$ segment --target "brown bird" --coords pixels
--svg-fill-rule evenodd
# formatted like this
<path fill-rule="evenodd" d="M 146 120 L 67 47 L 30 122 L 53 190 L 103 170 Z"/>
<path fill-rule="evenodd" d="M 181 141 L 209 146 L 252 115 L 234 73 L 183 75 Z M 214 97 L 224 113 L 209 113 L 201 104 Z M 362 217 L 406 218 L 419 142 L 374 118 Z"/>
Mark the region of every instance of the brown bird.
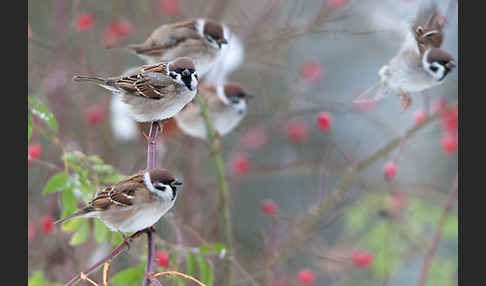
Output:
<path fill-rule="evenodd" d="M 195 68 L 194 63 L 190 58 L 181 57 L 169 62 L 163 62 L 142 66 L 126 74 L 120 76 L 107 78 L 84 76 L 74 76 L 73 80 L 79 82 L 93 82 L 113 92 L 113 94 L 121 96 L 122 101 L 128 105 L 130 113 L 134 119 L 140 122 L 151 122 L 161 120 L 172 117 L 194 98 L 196 94 L 198 83 L 198 74 Z"/>
<path fill-rule="evenodd" d="M 194 19 L 186 21 L 163 25 L 156 29 L 152 33 L 143 43 L 129 45 L 125 48 L 134 53 L 148 63 L 153 63 L 163 61 L 169 61 L 179 57 L 188 57 L 194 60 L 198 72 L 201 77 L 212 67 L 221 50 L 223 44 L 228 44 L 227 40 L 225 36 L 228 32 L 226 28 L 220 23 L 207 19 Z"/>
<path fill-rule="evenodd" d="M 135 232 L 149 227 L 153 225 L 168 211 L 172 208 L 177 197 L 177 187 L 182 184 L 166 169 L 155 169 L 148 171 L 142 171 L 126 178 L 106 188 L 102 191 L 85 207 L 70 215 L 55 222 L 55 224 L 59 224 L 74 218 L 85 218 L 94 217 L 99 219 L 110 229 L 121 233 L 126 232 Z"/>
<path fill-rule="evenodd" d="M 443 28 L 439 20 L 439 13 L 437 5 L 433 4 L 420 10 L 414 22 L 407 32 L 407 36 L 398 54 L 379 70 L 380 82 L 376 84 L 361 94 L 354 102 L 376 101 L 393 94 L 401 96 L 404 109 L 407 109 L 411 105 L 412 99 L 410 94 L 420 92 L 443 83 L 446 77 L 456 65 L 452 56 L 441 48 L 444 36 L 443 33 Z"/>
<path fill-rule="evenodd" d="M 225 135 L 234 129 L 245 116 L 247 112 L 247 107 L 246 98 L 254 98 L 254 95 L 247 92 L 237 83 L 229 83 L 222 85 L 200 85 L 198 91 L 205 100 L 215 131 L 221 136 Z M 182 132 L 190 136 L 203 139 L 207 138 L 206 126 L 203 118 L 201 115 L 201 110 L 199 104 L 193 100 L 193 101 L 185 106 L 174 118 Z"/>

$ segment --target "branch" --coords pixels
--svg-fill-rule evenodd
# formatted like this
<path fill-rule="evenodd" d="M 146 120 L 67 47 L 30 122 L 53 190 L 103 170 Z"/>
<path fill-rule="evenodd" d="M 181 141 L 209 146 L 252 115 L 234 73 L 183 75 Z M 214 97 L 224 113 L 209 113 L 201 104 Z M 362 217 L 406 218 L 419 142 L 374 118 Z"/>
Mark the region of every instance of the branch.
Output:
<path fill-rule="evenodd" d="M 219 188 L 220 202 L 223 213 L 223 221 L 225 241 L 227 246 L 227 265 L 226 263 L 227 282 L 225 285 L 232 286 L 232 265 L 230 260 L 233 248 L 231 221 L 229 209 L 229 196 L 227 183 L 225 178 L 222 158 L 221 153 L 221 143 L 217 134 L 213 127 L 205 101 L 198 93 L 195 98 L 201 109 L 201 115 L 204 119 L 207 131 L 207 135 L 210 145 L 210 153 L 213 159 L 217 173 L 217 179 Z"/>
<path fill-rule="evenodd" d="M 437 248 L 442 237 L 443 228 L 446 220 L 453 207 L 458 195 L 458 175 L 455 176 L 453 187 L 448 198 L 443 207 L 442 213 L 439 221 L 438 226 L 431 243 L 427 250 L 424 261 L 424 264 L 421 271 L 420 278 L 418 285 L 421 286 L 425 286 L 428 276 L 429 270 L 436 252 Z"/>

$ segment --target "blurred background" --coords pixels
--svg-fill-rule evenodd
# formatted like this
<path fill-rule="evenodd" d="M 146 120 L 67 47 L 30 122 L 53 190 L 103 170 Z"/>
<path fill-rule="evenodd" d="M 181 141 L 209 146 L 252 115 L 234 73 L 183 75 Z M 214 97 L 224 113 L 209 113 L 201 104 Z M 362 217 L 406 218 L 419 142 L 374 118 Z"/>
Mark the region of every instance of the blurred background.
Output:
<path fill-rule="evenodd" d="M 144 64 L 139 58 L 120 49 L 106 49 L 106 45 L 121 45 L 143 42 L 159 25 L 204 16 L 223 22 L 242 43 L 243 58 L 230 59 L 242 63 L 226 77 L 255 94 L 256 98 L 249 102 L 249 112 L 236 129 L 221 139 L 225 172 L 230 192 L 230 209 L 234 244 L 232 260 L 235 285 L 417 285 L 422 278 L 430 285 L 457 285 L 458 265 L 457 209 L 456 204 L 458 74 L 456 69 L 442 84 L 422 94 L 414 94 L 412 106 L 404 111 L 399 98 L 387 98 L 374 104 L 356 105 L 352 100 L 378 80 L 378 69 L 397 53 L 408 24 L 426 0 L 310 0 L 306 1 L 260 0 L 232 1 L 217 0 L 73 1 L 28 1 L 28 95 L 37 99 L 55 116 L 57 128 L 29 109 L 34 127 L 28 149 L 28 273 L 31 283 L 64 283 L 108 253 L 120 239 L 92 220 L 61 228 L 51 222 L 89 201 L 101 185 L 146 168 L 146 141 L 141 132 L 149 129 L 133 122 L 105 89 L 92 85 L 80 85 L 70 81 L 74 74 L 114 76 Z M 183 135 L 173 123 L 168 123 L 158 141 L 157 165 L 170 170 L 185 183 L 174 208 L 155 225 L 157 232 L 157 268 L 191 272 L 200 279 L 204 272 L 202 264 L 192 270 L 190 253 L 203 258 L 209 266 L 214 285 L 222 285 L 226 276 L 221 250 L 224 245 L 216 173 L 206 142 Z M 142 238 L 113 260 L 110 272 L 113 285 L 141 285 L 146 242 Z M 442 14 L 445 36 L 442 48 L 453 55 L 460 69 L 458 55 L 457 0 L 436 1 Z M 87 181 L 80 189 L 71 184 L 62 191 L 44 189 L 52 176 L 67 169 L 72 179 L 77 174 Z M 182 280 L 161 278 L 162 285 L 194 285 Z M 201 247 L 212 243 L 214 252 L 201 252 Z M 76 197 L 76 202 L 67 208 L 68 196 Z M 102 281 L 98 270 L 89 277 Z"/>

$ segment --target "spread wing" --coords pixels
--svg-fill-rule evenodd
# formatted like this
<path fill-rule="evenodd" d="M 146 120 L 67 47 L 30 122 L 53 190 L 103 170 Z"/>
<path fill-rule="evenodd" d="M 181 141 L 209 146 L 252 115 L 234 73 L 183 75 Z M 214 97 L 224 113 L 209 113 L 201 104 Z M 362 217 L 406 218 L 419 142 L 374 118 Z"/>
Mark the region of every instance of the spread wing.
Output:
<path fill-rule="evenodd" d="M 152 32 L 152 33 L 146 41 L 140 44 L 129 45 L 127 48 L 135 53 L 150 56 L 160 56 L 168 49 L 189 39 L 195 39 L 202 40 L 195 27 L 196 23 L 195 19 L 187 21 L 171 24 L 161 26 Z"/>
<path fill-rule="evenodd" d="M 167 76 L 165 63 L 158 63 L 156 64 L 146 65 L 125 75 L 109 80 L 110 84 L 125 92 L 132 95 L 139 96 L 151 99 L 160 99 L 170 92 L 174 91 L 175 87 L 173 81 Z"/>
<path fill-rule="evenodd" d="M 412 32 L 418 45 L 419 49 L 422 53 L 429 48 L 433 47 L 438 48 L 442 45 L 443 39 L 443 21 L 445 20 L 440 18 L 442 17 L 436 4 L 434 2 L 428 6 L 423 6 L 419 11 L 412 26 Z"/>

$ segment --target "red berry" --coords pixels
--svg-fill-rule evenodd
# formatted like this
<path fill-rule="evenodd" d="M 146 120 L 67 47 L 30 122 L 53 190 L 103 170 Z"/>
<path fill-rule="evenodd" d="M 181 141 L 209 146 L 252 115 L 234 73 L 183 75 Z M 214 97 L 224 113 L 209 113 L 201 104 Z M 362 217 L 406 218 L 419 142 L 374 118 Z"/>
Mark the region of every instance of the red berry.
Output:
<path fill-rule="evenodd" d="M 417 110 L 414 114 L 414 122 L 417 124 L 421 124 L 425 121 L 426 117 L 426 113 L 422 110 Z"/>
<path fill-rule="evenodd" d="M 159 6 L 160 11 L 164 13 L 169 16 L 173 16 L 179 13 L 180 13 L 180 1 L 178 0 L 161 0 Z"/>
<path fill-rule="evenodd" d="M 441 144 L 444 151 L 448 153 L 454 153 L 457 149 L 457 140 L 455 136 L 449 135 L 445 135 L 442 139 Z"/>
<path fill-rule="evenodd" d="M 84 31 L 89 29 L 93 27 L 94 25 L 94 19 L 92 15 L 88 13 L 83 13 L 78 16 L 76 22 L 76 26 L 78 31 Z"/>
<path fill-rule="evenodd" d="M 122 38 L 128 36 L 133 30 L 132 25 L 127 21 L 114 21 L 108 25 L 105 29 L 105 45 L 109 46 L 117 44 Z"/>
<path fill-rule="evenodd" d="M 331 129 L 332 125 L 332 117 L 330 113 L 326 112 L 322 112 L 318 115 L 317 119 L 317 123 L 319 128 L 324 131 L 328 131 Z"/>
<path fill-rule="evenodd" d="M 31 143 L 30 143 L 28 147 L 28 159 L 29 161 L 33 159 L 39 159 L 41 156 L 42 152 L 42 148 L 40 144 L 38 143 L 33 143 L 35 142 Z"/>
<path fill-rule="evenodd" d="M 458 125 L 458 106 L 454 106 L 456 107 L 450 109 L 446 108 L 444 108 L 442 113 L 441 114 L 441 119 L 443 127 L 448 133 L 453 134 L 457 133 Z"/>
<path fill-rule="evenodd" d="M 272 215 L 276 214 L 277 209 L 277 205 L 271 200 L 263 200 L 261 204 L 261 209 L 264 214 L 268 215 Z"/>
<path fill-rule="evenodd" d="M 45 232 L 43 233 L 49 234 L 54 228 L 52 217 L 45 215 L 42 219 L 42 230 Z"/>
<path fill-rule="evenodd" d="M 324 73 L 322 64 L 314 60 L 309 60 L 302 64 L 300 68 L 300 76 L 304 79 L 312 83 L 316 83 L 322 79 Z"/>
<path fill-rule="evenodd" d="M 384 171 L 385 179 L 392 179 L 396 176 L 397 172 L 397 167 L 395 163 L 391 161 L 389 162 L 387 162 L 384 166 Z"/>
<path fill-rule="evenodd" d="M 351 258 L 355 266 L 364 268 L 369 266 L 373 263 L 374 259 L 374 255 L 370 253 L 358 250 L 352 253 Z"/>
<path fill-rule="evenodd" d="M 249 161 L 246 155 L 237 155 L 234 160 L 233 163 L 233 168 L 235 173 L 239 175 L 244 175 L 249 169 Z"/>
<path fill-rule="evenodd" d="M 315 280 L 315 276 L 311 270 L 307 269 L 303 269 L 299 271 L 297 275 L 297 278 L 300 283 L 304 285 L 309 285 L 313 284 Z"/>
<path fill-rule="evenodd" d="M 329 0 L 327 1 L 329 6 L 333 8 L 340 8 L 346 6 L 348 4 L 348 0 Z"/>
<path fill-rule="evenodd" d="M 169 254 L 161 250 L 157 251 L 156 250 L 155 257 L 157 258 L 157 262 L 160 267 L 167 267 L 168 263 L 170 257 Z"/>
<path fill-rule="evenodd" d="M 28 222 L 28 242 L 35 240 L 37 234 L 37 230 L 34 224 L 30 222 Z"/>
<path fill-rule="evenodd" d="M 297 121 L 291 121 L 287 123 L 285 127 L 286 127 L 287 136 L 289 140 L 296 142 L 300 142 L 305 140 L 308 138 L 309 130 L 308 126 L 305 123 Z"/>
<path fill-rule="evenodd" d="M 87 119 L 90 125 L 93 126 L 97 124 L 103 120 L 105 116 L 105 110 L 103 106 L 97 105 L 96 105 L 89 107 L 87 110 Z"/>

